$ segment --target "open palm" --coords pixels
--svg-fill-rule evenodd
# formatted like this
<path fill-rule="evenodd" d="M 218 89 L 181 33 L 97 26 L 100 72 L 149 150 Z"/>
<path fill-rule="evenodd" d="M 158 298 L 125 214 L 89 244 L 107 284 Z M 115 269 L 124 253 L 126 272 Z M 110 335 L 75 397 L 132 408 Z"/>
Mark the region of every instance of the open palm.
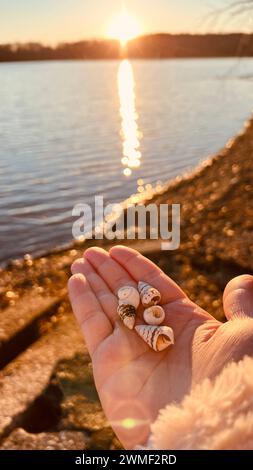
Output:
<path fill-rule="evenodd" d="M 81 326 L 92 360 L 96 386 L 106 415 L 119 438 L 125 447 L 129 448 L 145 443 L 149 433 L 150 425 L 157 416 L 159 410 L 171 402 L 180 402 L 193 386 L 207 377 L 214 378 L 229 361 L 238 360 L 246 354 L 252 354 L 252 343 L 253 321 L 239 309 L 240 316 L 224 324 L 220 323 L 190 300 L 179 287 L 154 264 L 134 250 L 121 246 L 111 248 L 110 253 L 98 248 L 91 248 L 86 251 L 83 258 L 76 261 L 72 267 L 73 275 L 69 282 L 69 293 L 74 312 Z M 159 290 L 162 296 L 161 302 L 166 314 L 165 324 L 174 329 L 175 345 L 159 353 L 152 351 L 136 333 L 127 329 L 119 320 L 117 312 L 117 293 L 120 287 L 127 285 L 137 286 L 139 280 L 147 282 Z M 236 307 L 238 312 L 238 286 L 233 285 L 227 288 L 225 312 L 228 318 Z M 137 323 L 143 324 L 141 307 L 137 315 Z M 245 282 L 252 282 L 252 277 L 246 276 Z"/>

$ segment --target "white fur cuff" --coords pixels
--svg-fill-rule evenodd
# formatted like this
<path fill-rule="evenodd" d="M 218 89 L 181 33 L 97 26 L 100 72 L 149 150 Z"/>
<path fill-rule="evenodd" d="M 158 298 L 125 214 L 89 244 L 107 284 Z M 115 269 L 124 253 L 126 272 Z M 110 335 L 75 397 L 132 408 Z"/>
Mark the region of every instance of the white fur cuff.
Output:
<path fill-rule="evenodd" d="M 213 382 L 208 379 L 193 389 L 190 395 L 186 397 L 180 405 L 168 405 L 165 409 L 161 410 L 156 421 L 152 426 L 148 448 L 165 450 L 174 449 L 197 449 L 201 450 L 214 449 L 220 450 L 225 449 L 253 449 L 253 359 L 246 357 L 241 362 L 229 364 Z"/>

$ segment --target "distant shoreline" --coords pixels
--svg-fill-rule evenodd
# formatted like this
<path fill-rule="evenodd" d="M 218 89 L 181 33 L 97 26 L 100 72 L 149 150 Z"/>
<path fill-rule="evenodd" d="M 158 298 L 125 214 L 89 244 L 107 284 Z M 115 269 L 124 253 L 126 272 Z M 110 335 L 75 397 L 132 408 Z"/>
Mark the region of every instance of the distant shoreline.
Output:
<path fill-rule="evenodd" d="M 123 58 L 116 58 L 82 59 L 73 59 L 32 59 L 16 60 L 12 60 L 0 61 L 0 65 L 3 64 L 34 63 L 38 63 L 45 62 L 51 63 L 70 62 L 109 62 L 111 61 L 116 62 L 120 62 Z M 253 55 L 251 56 L 238 56 L 230 57 L 232 56 L 208 57 L 161 57 L 163 58 L 153 57 L 142 58 L 134 57 L 130 58 L 130 57 L 124 59 L 131 61 L 143 61 L 143 62 L 152 60 L 157 61 L 171 61 L 176 60 L 174 61 L 190 60 L 188 61 L 197 60 L 211 60 L 238 59 L 253 59 Z"/>
<path fill-rule="evenodd" d="M 102 40 L 86 40 L 70 43 L 61 43 L 54 47 L 34 42 L 26 43 L 4 44 L 0 44 L 0 62 L 40 61 L 71 60 L 119 60 L 123 58 L 136 59 L 144 59 L 213 58 L 230 58 L 243 57 L 248 58 L 253 57 L 253 34 L 237 33 L 232 33 L 228 34 L 204 34 L 200 35 L 186 34 L 155 34 L 142 36 L 128 42 L 126 49 L 122 50 L 118 41 L 106 39 Z"/>

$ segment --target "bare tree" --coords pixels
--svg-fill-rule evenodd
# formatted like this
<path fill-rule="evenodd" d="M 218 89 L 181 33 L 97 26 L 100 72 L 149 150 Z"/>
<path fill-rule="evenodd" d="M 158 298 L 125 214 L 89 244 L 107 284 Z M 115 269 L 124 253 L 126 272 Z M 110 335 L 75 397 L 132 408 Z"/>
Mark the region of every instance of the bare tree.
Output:
<path fill-rule="evenodd" d="M 225 4 L 223 3 L 222 7 L 217 6 L 217 4 L 212 5 L 209 12 L 206 16 L 204 22 L 217 26 L 220 23 L 229 21 L 231 24 L 235 18 L 238 22 L 238 18 L 241 18 L 242 24 L 244 19 L 249 26 L 249 22 L 252 22 L 253 4 L 253 0 L 226 0 Z"/>

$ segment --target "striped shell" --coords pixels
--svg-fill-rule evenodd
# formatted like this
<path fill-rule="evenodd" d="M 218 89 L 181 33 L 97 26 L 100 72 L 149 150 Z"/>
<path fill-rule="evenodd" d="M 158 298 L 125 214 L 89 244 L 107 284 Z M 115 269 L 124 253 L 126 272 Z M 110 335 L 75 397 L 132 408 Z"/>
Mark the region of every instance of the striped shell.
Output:
<path fill-rule="evenodd" d="M 132 330 L 133 329 L 135 324 L 136 310 L 133 306 L 128 304 L 122 303 L 121 302 L 118 306 L 117 311 L 121 319 L 126 327 Z"/>
<path fill-rule="evenodd" d="M 142 304 L 145 308 L 150 307 L 159 303 L 161 299 L 161 295 L 159 291 L 145 282 L 141 281 L 138 284 L 138 289 L 139 291 Z"/>
<path fill-rule="evenodd" d="M 158 325 L 162 324 L 165 318 L 165 313 L 162 307 L 157 305 L 153 306 L 152 306 L 144 310 L 143 317 L 145 321 L 148 325 Z"/>
<path fill-rule="evenodd" d="M 164 326 L 137 325 L 135 328 L 136 331 L 139 335 L 153 350 L 157 352 L 162 351 L 168 347 L 169 345 L 174 344 L 174 335 L 173 331 L 170 327 Z"/>
<path fill-rule="evenodd" d="M 120 288 L 118 292 L 118 296 L 119 300 L 130 305 L 131 305 L 137 309 L 139 305 L 140 301 L 140 296 L 138 291 L 135 287 L 131 286 L 125 286 L 121 288 Z"/>

